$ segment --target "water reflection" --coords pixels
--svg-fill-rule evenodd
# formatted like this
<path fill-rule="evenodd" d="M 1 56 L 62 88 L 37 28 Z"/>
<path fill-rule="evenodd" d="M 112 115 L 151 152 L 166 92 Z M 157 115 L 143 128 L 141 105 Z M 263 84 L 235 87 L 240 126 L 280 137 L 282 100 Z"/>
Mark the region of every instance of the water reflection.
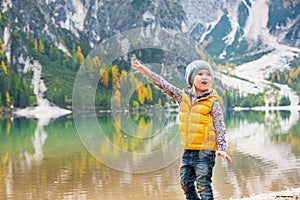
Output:
<path fill-rule="evenodd" d="M 228 118 L 227 122 L 228 138 L 230 142 L 230 151 L 232 151 L 235 162 L 231 165 L 226 165 L 225 169 L 231 173 L 226 174 L 226 178 L 233 189 L 232 197 L 247 196 L 267 192 L 280 190 L 299 186 L 300 175 L 299 171 L 300 165 L 299 153 L 300 151 L 299 146 L 294 145 L 294 143 L 299 144 L 299 112 L 262 112 L 246 111 L 242 112 L 231 113 L 232 115 Z M 231 179 L 237 179 L 234 181 Z"/>
<path fill-rule="evenodd" d="M 12 121 L 8 119 L 0 119 L 0 199 L 141 199 L 184 199 L 179 183 L 179 171 L 180 159 L 176 159 L 166 166 L 158 170 L 146 173 L 127 173 L 113 169 L 100 162 L 98 158 L 90 154 L 91 148 L 97 156 L 106 156 L 111 161 L 130 168 L 134 168 L 134 161 L 142 166 L 146 163 L 154 163 L 159 161 L 152 158 L 140 161 L 141 153 L 149 153 L 156 152 L 167 144 L 174 142 L 173 151 L 178 151 L 176 132 L 177 123 L 174 115 L 157 116 L 145 115 L 118 115 L 105 114 L 97 116 L 97 122 L 105 135 L 93 132 L 94 128 L 87 115 L 83 120 L 85 133 L 82 142 L 77 132 L 72 116 L 66 116 L 46 123 L 36 120 L 19 118 Z M 227 135 L 229 143 L 229 150 L 235 162 L 229 164 L 218 157 L 213 177 L 215 194 L 216 199 L 224 199 L 237 198 L 265 192 L 282 190 L 291 187 L 299 187 L 300 173 L 300 127 L 299 112 L 265 112 L 246 111 L 227 113 L 226 119 Z M 124 132 L 122 127 L 128 125 L 127 120 L 133 120 L 138 126 L 128 127 Z M 173 152 L 165 150 L 161 155 L 160 159 L 167 159 Z M 122 150 L 136 155 L 127 159 L 122 158 Z M 164 122 L 163 128 L 154 121 L 156 119 Z M 90 143 L 89 149 L 85 149 L 86 142 Z"/>
<path fill-rule="evenodd" d="M 151 120 L 147 119 L 149 116 L 140 115 L 138 116 L 127 113 L 112 113 L 112 115 L 98 115 L 96 121 L 94 116 L 81 116 L 76 118 L 76 126 L 82 141 L 87 150 L 104 164 L 114 169 L 121 171 L 135 173 L 144 173 L 158 170 L 171 164 L 180 157 L 182 150 L 180 144 L 180 138 L 174 116 L 169 116 L 162 124 L 160 119 L 165 118 L 165 113 L 161 112 L 159 116 L 150 116 Z"/>

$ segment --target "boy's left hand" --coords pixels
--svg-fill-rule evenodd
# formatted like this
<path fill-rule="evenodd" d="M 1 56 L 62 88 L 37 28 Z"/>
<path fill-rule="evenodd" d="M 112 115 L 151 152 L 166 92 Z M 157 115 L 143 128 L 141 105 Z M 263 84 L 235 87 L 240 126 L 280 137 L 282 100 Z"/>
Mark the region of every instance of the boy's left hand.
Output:
<path fill-rule="evenodd" d="M 232 160 L 229 155 L 228 155 L 226 151 L 216 151 L 216 155 L 219 156 L 223 157 L 223 158 L 229 162 L 232 162 Z"/>

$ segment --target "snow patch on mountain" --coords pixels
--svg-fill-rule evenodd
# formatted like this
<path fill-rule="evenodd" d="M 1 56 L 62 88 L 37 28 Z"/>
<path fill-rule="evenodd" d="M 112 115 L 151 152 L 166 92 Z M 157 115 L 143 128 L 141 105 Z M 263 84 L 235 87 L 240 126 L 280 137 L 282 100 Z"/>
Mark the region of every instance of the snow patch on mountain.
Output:
<path fill-rule="evenodd" d="M 2 12 L 6 12 L 10 6 L 11 9 L 12 5 L 12 0 L 3 0 L 2 7 Z"/>
<path fill-rule="evenodd" d="M 268 16 L 268 7 L 266 1 L 251 1 L 252 6 L 251 9 L 249 7 L 249 17 L 246 26 L 245 31 L 246 35 L 254 40 L 257 40 L 259 36 L 267 45 L 274 49 L 273 51 L 263 56 L 259 59 L 236 67 L 233 72 L 237 76 L 245 78 L 254 83 L 255 83 L 258 88 L 266 88 L 270 89 L 271 82 L 265 80 L 271 73 L 277 70 L 283 70 L 289 68 L 288 64 L 290 60 L 291 60 L 300 53 L 300 49 L 283 45 L 278 43 L 277 39 L 269 33 L 269 29 L 267 28 Z M 277 85 L 280 87 L 279 96 L 289 96 L 292 102 L 291 105 L 297 105 L 299 100 L 296 94 L 289 88 L 282 85 Z M 240 87 L 240 90 L 247 93 L 248 89 Z M 273 96 L 269 97 L 273 99 Z"/>
<path fill-rule="evenodd" d="M 88 11 L 82 1 L 74 0 L 67 2 L 67 5 L 62 4 L 56 6 L 56 10 L 53 12 L 55 17 L 57 17 L 57 19 L 52 18 L 51 22 L 52 21 L 58 20 L 60 22 L 58 22 L 61 27 L 71 31 L 74 34 L 78 37 L 79 37 L 79 31 L 83 31 L 85 28 L 85 19 L 88 13 Z M 58 17 L 62 16 L 61 12 L 64 12 L 65 18 L 60 18 Z M 51 1 L 54 2 L 56 1 Z"/>
<path fill-rule="evenodd" d="M 198 1 L 191 0 L 187 0 L 185 1 L 181 1 L 180 3 L 182 6 L 186 14 L 188 20 L 187 24 L 190 29 L 192 29 L 199 23 L 208 25 L 213 22 L 217 21 L 217 20 L 221 14 L 222 16 L 222 12 L 218 11 L 221 5 L 220 3 L 218 7 L 216 2 L 215 6 L 213 6 L 210 2 L 206 2 L 202 0 Z M 217 12 L 212 15 L 211 16 L 212 9 Z M 212 8 L 215 7 L 214 9 Z"/>
<path fill-rule="evenodd" d="M 206 30 L 201 37 L 200 41 L 203 41 L 205 37 L 213 28 L 218 22 L 221 18 L 223 14 L 224 14 L 222 10 L 221 10 L 223 2 L 221 1 L 208 1 L 202 0 L 198 1 L 190 0 L 185 0 L 183 1 L 179 1 L 179 2 L 182 6 L 184 11 L 185 11 L 187 18 L 187 26 L 190 31 L 200 24 L 204 26 Z"/>
<path fill-rule="evenodd" d="M 11 54 L 11 48 L 9 44 L 9 41 L 11 37 L 11 34 L 7 26 L 6 28 L 5 26 L 4 31 L 4 37 L 3 35 L 4 40 L 5 54 L 8 61 L 9 62 L 10 62 Z"/>
<path fill-rule="evenodd" d="M 72 17 L 72 22 L 73 22 L 75 27 L 81 31 L 85 30 L 84 29 L 84 24 L 85 18 L 87 14 L 87 10 L 86 10 L 84 5 L 83 5 L 82 1 L 74 0 L 72 0 L 74 8 L 75 8 L 75 12 Z"/>
<path fill-rule="evenodd" d="M 234 41 L 236 33 L 239 28 L 238 19 L 238 4 L 232 4 L 231 8 L 229 9 L 228 10 L 229 14 L 228 12 L 228 18 L 229 18 L 232 30 L 231 31 L 227 36 L 225 43 L 228 45 L 231 45 Z"/>
<path fill-rule="evenodd" d="M 32 84 L 34 89 L 34 94 L 36 95 L 37 101 L 38 106 L 34 107 L 24 108 L 26 109 L 20 109 L 15 112 L 16 115 L 30 118 L 34 118 L 47 122 L 52 118 L 57 118 L 64 115 L 71 113 L 71 111 L 64 109 L 51 105 L 49 101 L 45 98 L 44 99 L 44 94 L 47 89 L 42 78 L 42 67 L 40 63 L 36 61 L 34 61 L 32 65 L 27 57 L 26 61 L 25 62 L 25 60 L 22 55 L 19 59 L 19 63 L 24 62 L 27 72 L 30 68 L 33 72 Z"/>
<path fill-rule="evenodd" d="M 268 29 L 266 29 L 268 20 L 268 7 L 267 2 L 264 0 L 262 1 L 251 1 L 251 8 L 249 5 L 245 4 L 247 7 L 249 11 L 249 16 L 247 20 L 246 25 L 244 30 L 246 38 L 247 38 L 256 42 L 263 33 L 261 32 L 263 31 L 268 32 Z"/>
<path fill-rule="evenodd" d="M 288 18 L 287 21 L 286 25 L 285 26 L 283 25 L 278 25 L 277 24 L 276 29 L 273 33 L 277 37 L 280 42 L 283 41 L 287 34 L 289 29 L 295 25 L 300 19 L 300 14 L 297 18 L 293 19 Z M 300 40 L 296 40 L 295 42 L 296 42 L 295 46 L 299 46 L 300 42 Z"/>
<path fill-rule="evenodd" d="M 259 87 L 254 83 L 240 79 L 232 77 L 222 74 L 220 74 L 220 79 L 224 85 L 225 85 L 230 88 L 240 92 L 242 94 L 249 94 L 249 93 L 253 94 L 257 94 L 263 92 L 263 88 Z"/>

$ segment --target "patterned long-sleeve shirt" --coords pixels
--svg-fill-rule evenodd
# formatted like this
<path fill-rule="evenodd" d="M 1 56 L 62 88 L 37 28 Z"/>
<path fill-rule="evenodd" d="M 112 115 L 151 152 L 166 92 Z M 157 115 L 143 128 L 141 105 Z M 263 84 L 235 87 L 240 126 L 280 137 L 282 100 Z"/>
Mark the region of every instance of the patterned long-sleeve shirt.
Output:
<path fill-rule="evenodd" d="M 213 104 L 211 112 L 213 121 L 214 128 L 216 133 L 217 141 L 217 150 L 220 151 L 225 151 L 226 149 L 226 138 L 225 136 L 226 132 L 223 115 L 222 108 L 220 102 L 216 100 Z M 149 79 L 153 84 L 161 89 L 164 93 L 168 95 L 173 99 L 175 100 L 180 104 L 182 96 L 182 90 L 176 87 L 168 82 L 160 76 L 154 73 L 152 73 L 149 78 Z M 192 102 L 196 101 L 197 97 L 190 94 L 190 95 Z"/>

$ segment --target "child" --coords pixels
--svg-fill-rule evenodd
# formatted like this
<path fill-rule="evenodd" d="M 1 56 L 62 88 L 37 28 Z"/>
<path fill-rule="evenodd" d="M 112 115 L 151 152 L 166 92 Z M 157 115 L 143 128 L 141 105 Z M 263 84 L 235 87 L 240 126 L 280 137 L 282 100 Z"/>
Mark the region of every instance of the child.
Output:
<path fill-rule="evenodd" d="M 161 90 L 179 103 L 180 109 L 179 119 L 180 119 L 179 129 L 182 141 L 181 143 L 184 150 L 180 170 L 180 182 L 186 196 L 186 200 L 204 200 L 213 199 L 213 193 L 211 184 L 212 180 L 212 172 L 215 162 L 215 156 L 221 156 L 228 161 L 233 162 L 226 152 L 226 148 L 225 129 L 221 104 L 222 100 L 215 91 L 210 88 L 213 77 L 213 71 L 209 63 L 202 60 L 195 60 L 186 67 L 185 78 L 189 86 L 181 90 L 172 85 L 137 61 L 131 66 L 136 70 L 148 78 L 154 85 L 158 86 Z M 200 199 L 195 188 L 195 182 L 197 183 L 197 187 Z"/>

